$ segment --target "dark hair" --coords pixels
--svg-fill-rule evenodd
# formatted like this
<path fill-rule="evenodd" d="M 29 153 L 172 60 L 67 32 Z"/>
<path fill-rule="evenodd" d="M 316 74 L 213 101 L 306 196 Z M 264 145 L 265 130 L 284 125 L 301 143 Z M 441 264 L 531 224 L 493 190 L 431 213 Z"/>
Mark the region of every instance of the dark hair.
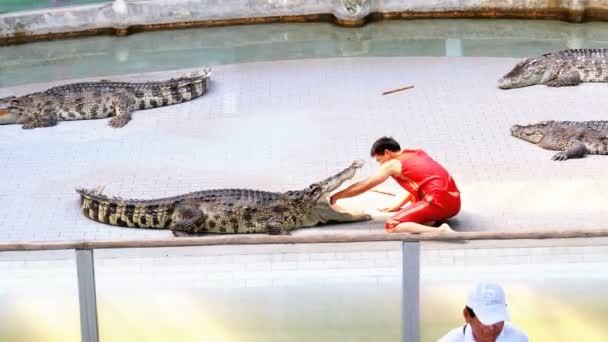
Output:
<path fill-rule="evenodd" d="M 374 155 L 379 155 L 383 154 L 386 149 L 392 152 L 398 152 L 402 149 L 399 144 L 396 140 L 391 137 L 386 137 L 386 136 L 378 139 L 373 143 L 370 154 L 373 158 Z"/>
<path fill-rule="evenodd" d="M 466 309 L 468 313 L 471 318 L 475 318 L 476 316 L 475 312 L 470 307 L 466 306 L 465 309 Z"/>

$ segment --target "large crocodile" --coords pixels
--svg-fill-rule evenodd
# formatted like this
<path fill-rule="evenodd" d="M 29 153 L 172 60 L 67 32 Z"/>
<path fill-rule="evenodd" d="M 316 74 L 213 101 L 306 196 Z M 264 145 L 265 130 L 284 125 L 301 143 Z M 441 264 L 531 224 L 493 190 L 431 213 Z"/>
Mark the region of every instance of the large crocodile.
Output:
<path fill-rule="evenodd" d="M 208 68 L 200 71 L 167 80 L 144 82 L 117 82 L 105 80 L 93 82 L 86 82 L 74 83 L 53 87 L 46 90 L 18 97 L 9 97 L 0 99 L 0 124 L 22 124 L 22 128 L 26 129 L 55 126 L 59 120 L 74 120 L 103 118 L 114 116 L 108 124 L 112 127 L 117 128 L 125 126 L 130 120 L 132 111 L 171 105 L 191 100 L 204 94 L 207 90 L 210 73 Z"/>
<path fill-rule="evenodd" d="M 608 121 L 545 121 L 534 124 L 526 125 L 513 125 L 510 133 L 514 136 L 535 144 L 545 149 L 560 151 L 551 158 L 560 161 L 572 158 L 578 158 L 582 157 L 586 154 L 593 154 L 608 155 Z"/>
<path fill-rule="evenodd" d="M 354 214 L 335 210 L 327 203 L 326 196 L 347 180 L 352 178 L 358 169 L 362 167 L 363 162 L 355 161 L 346 169 L 318 183 L 313 184 L 302 190 L 281 193 L 244 189 L 226 189 L 199 191 L 178 196 L 151 200 L 128 200 L 101 195 L 98 191 L 81 189 L 77 190 L 81 197 L 81 208 L 85 216 L 97 222 L 126 227 L 171 229 L 176 236 L 187 235 L 197 235 L 207 233 L 252 233 L 285 234 L 293 229 L 313 226 L 330 221 L 349 222 L 368 220 L 372 217 L 364 213 Z"/>
<path fill-rule="evenodd" d="M 550 87 L 573 86 L 577 85 L 582 82 L 608 82 L 608 49 L 571 49 L 552 53 L 548 53 L 534 58 L 527 58 L 520 62 L 508 73 L 501 78 L 498 82 L 498 88 L 507 89 L 522 87 L 539 84 L 543 84 Z"/>

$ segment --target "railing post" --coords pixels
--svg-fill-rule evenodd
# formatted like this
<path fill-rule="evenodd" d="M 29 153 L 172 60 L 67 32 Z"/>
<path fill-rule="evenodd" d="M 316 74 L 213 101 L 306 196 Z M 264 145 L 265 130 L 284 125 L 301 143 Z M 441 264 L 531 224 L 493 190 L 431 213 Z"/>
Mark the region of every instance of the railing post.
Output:
<path fill-rule="evenodd" d="M 76 250 L 76 258 L 79 298 L 81 334 L 81 342 L 98 342 L 99 340 L 96 301 L 95 277 L 94 272 L 94 265 L 93 250 Z"/>
<path fill-rule="evenodd" d="M 420 253 L 420 241 L 413 242 L 403 242 L 402 253 L 402 328 L 401 330 L 402 342 L 416 342 L 420 341 Z"/>

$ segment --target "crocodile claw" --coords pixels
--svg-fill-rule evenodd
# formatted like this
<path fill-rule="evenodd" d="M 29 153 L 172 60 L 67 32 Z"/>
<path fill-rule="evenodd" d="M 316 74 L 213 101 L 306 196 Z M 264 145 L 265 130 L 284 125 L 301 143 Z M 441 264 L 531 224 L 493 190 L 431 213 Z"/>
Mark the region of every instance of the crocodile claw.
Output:
<path fill-rule="evenodd" d="M 552 160 L 557 161 L 563 161 L 568 159 L 566 152 L 562 151 L 557 153 L 552 157 Z"/>
<path fill-rule="evenodd" d="M 109 126 L 113 127 L 114 128 L 121 128 L 125 126 L 130 120 L 131 119 L 129 116 L 123 115 L 117 115 L 109 121 Z"/>

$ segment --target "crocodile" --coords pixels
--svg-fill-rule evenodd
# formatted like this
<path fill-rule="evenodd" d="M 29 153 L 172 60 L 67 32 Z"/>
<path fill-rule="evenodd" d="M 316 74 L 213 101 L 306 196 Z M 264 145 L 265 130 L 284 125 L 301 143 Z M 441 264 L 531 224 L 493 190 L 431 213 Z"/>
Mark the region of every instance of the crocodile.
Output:
<path fill-rule="evenodd" d="M 280 193 L 246 189 L 227 189 L 205 190 L 167 198 L 144 200 L 135 200 L 104 196 L 98 189 L 76 189 L 81 198 L 81 208 L 85 216 L 94 221 L 117 226 L 140 228 L 170 229 L 175 236 L 186 236 L 213 233 L 266 233 L 272 235 L 287 234 L 293 229 L 309 227 L 329 222 L 350 222 L 370 220 L 371 216 L 364 213 L 351 213 L 337 210 L 328 204 L 326 197 L 329 193 L 336 189 L 344 182 L 352 178 L 363 165 L 363 161 L 354 161 L 348 168 L 320 182 L 313 184 L 302 190 Z"/>
<path fill-rule="evenodd" d="M 511 135 L 535 144 L 545 149 L 560 151 L 551 158 L 554 160 L 561 161 L 573 158 L 578 158 L 582 157 L 586 154 L 591 154 L 608 155 L 608 121 L 543 121 L 535 124 L 525 125 L 513 125 L 511 128 Z"/>
<path fill-rule="evenodd" d="M 544 54 L 537 57 L 524 59 L 498 81 L 498 87 L 504 89 L 517 88 L 539 84 L 543 84 L 550 87 L 575 86 L 582 82 L 608 82 L 608 49 L 570 49 L 557 52 Z"/>
<path fill-rule="evenodd" d="M 136 110 L 140 110 L 176 104 L 194 99 L 202 95 L 207 91 L 210 74 L 209 69 L 199 71 L 166 80 L 143 82 L 121 82 L 106 80 L 66 84 L 50 88 L 46 90 L 18 97 L 12 96 L 0 99 L 0 124 L 22 124 L 22 128 L 27 129 L 55 126 L 59 121 L 107 118 L 113 116 L 109 123 L 110 127 L 119 128 L 125 126 L 131 119 L 131 113 Z"/>

